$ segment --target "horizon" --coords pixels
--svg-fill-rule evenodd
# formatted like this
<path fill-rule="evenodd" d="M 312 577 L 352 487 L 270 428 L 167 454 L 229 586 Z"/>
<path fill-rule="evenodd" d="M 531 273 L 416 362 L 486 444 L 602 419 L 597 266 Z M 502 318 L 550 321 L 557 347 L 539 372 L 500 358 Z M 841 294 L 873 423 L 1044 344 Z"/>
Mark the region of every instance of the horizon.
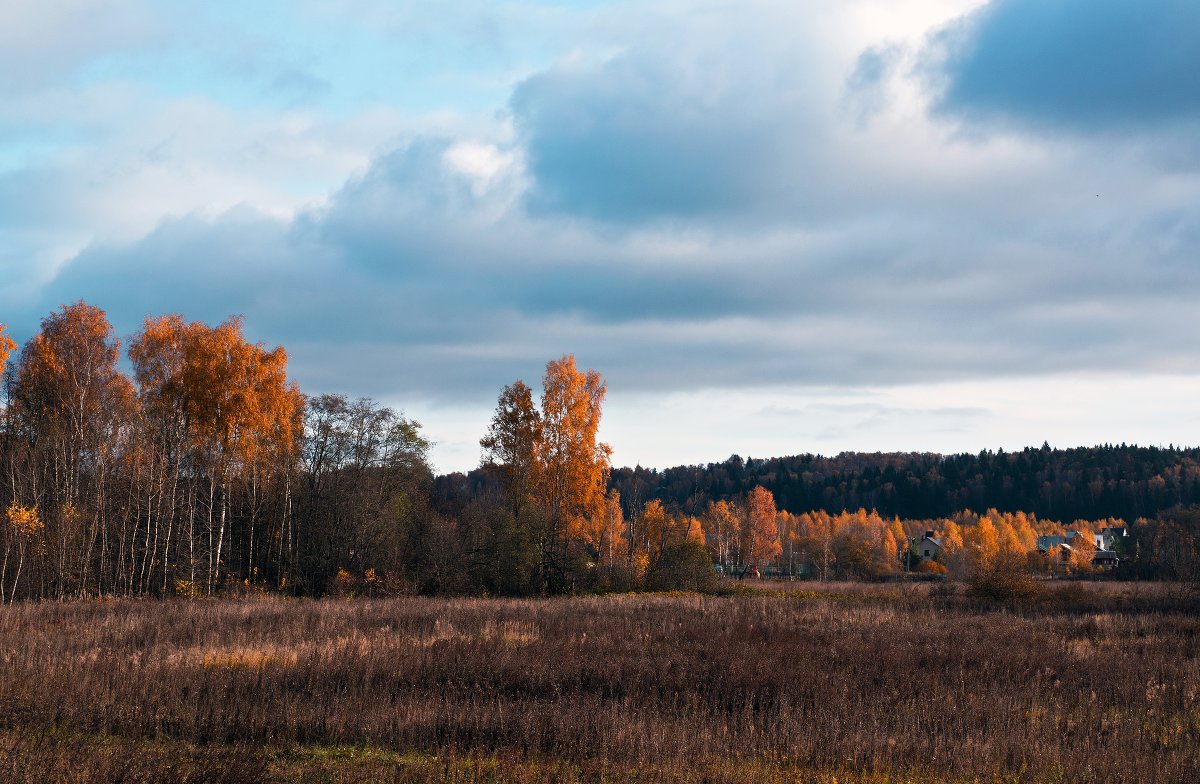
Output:
<path fill-rule="evenodd" d="M 614 446 L 613 465 L 703 465 L 722 455 L 899 451 L 959 454 L 1036 444 L 1200 443 L 1200 336 L 1193 323 L 1200 292 L 1200 100 L 1191 75 L 1200 71 L 1200 7 L 1175 0 L 903 0 L 822 0 L 795 8 L 772 2 L 461 0 L 436 7 L 371 0 L 169 3 L 159 0 L 14 1 L 0 7 L 0 316 L 21 343 L 58 304 L 82 299 L 104 309 L 123 340 L 149 314 L 178 313 L 213 325 L 241 313 L 248 338 L 288 349 L 290 374 L 306 393 L 371 397 L 421 422 L 437 473 L 472 470 L 500 388 L 521 377 L 536 387 L 546 362 L 569 352 L 609 382 L 601 438 Z"/>
<path fill-rule="evenodd" d="M 1200 450 L 1200 446 L 1189 446 L 1177 444 L 1103 443 L 1099 444 L 1062 446 L 1052 444 L 1028 445 L 1013 449 L 1001 448 L 956 452 L 904 451 L 877 451 L 846 450 L 836 453 L 793 452 L 763 456 L 732 454 L 721 460 L 712 460 L 695 463 L 685 463 L 668 466 L 628 465 L 612 465 L 613 471 L 646 470 L 659 473 L 680 468 L 707 468 L 722 465 L 735 458 L 740 458 L 744 464 L 801 458 L 812 458 L 818 460 L 834 460 L 848 455 L 888 457 L 892 456 L 935 457 L 941 459 L 957 457 L 977 457 L 985 453 L 993 456 L 1019 454 L 1028 451 L 1040 451 L 1047 445 L 1052 452 L 1064 452 L 1110 448 L 1117 449 L 1147 450 L 1152 449 L 1180 453 Z M 436 472 L 435 476 L 445 476 L 455 473 L 469 473 L 452 471 L 448 472 Z M 470 471 L 483 469 L 483 466 L 477 466 Z"/>

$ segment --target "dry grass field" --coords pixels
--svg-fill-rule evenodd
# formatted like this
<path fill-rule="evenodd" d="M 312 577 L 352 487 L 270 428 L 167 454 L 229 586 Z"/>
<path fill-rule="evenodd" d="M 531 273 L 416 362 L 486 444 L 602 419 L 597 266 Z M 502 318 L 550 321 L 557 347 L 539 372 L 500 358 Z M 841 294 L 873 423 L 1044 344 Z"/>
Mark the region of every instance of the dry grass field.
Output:
<path fill-rule="evenodd" d="M 984 604 L 931 586 L 795 584 L 798 588 L 727 597 L 640 595 L 530 600 L 473 599 L 138 601 L 21 604 L 0 609 L 0 780 L 7 782 L 571 781 L 718 782 L 1187 782 L 1200 780 L 1200 620 L 1177 590 L 1163 585 L 1064 585 L 1036 603 Z"/>

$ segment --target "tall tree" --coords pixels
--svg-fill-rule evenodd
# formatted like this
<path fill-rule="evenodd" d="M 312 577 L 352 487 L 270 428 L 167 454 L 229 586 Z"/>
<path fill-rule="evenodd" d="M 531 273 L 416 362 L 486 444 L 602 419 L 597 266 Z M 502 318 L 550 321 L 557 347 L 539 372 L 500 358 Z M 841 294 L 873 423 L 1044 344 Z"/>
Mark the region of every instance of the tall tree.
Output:
<path fill-rule="evenodd" d="M 667 546 L 676 542 L 678 538 L 674 536 L 674 522 L 671 515 L 664 509 L 660 500 L 652 499 L 645 504 L 636 518 L 635 527 L 637 533 L 635 545 L 648 567 L 652 567 L 658 560 Z"/>
<path fill-rule="evenodd" d="M 606 386 L 598 372 L 578 370 L 574 356 L 568 355 L 546 364 L 540 413 L 535 409 L 530 388 L 519 380 L 502 391 L 488 434 L 480 442 L 484 450 L 483 465 L 500 478 L 512 505 L 512 517 L 519 525 L 528 520 L 531 537 L 537 551 L 537 581 L 541 592 L 559 592 L 569 587 L 569 562 L 574 549 L 586 550 L 591 563 L 600 556 L 596 533 L 604 530 L 610 448 L 597 440 Z M 533 515 L 525 512 L 529 504 L 537 508 Z"/>
<path fill-rule="evenodd" d="M 715 562 L 720 565 L 724 574 L 733 574 L 740 528 L 740 521 L 733 507 L 726 501 L 718 501 L 709 504 L 704 514 L 704 529 L 707 535 L 710 552 Z"/>
<path fill-rule="evenodd" d="M 590 520 L 603 516 L 611 450 L 608 445 L 597 440 L 606 385 L 599 373 L 593 370 L 579 371 L 573 354 L 548 362 L 543 380 L 541 468 L 538 495 L 546 513 L 547 525 L 539 541 L 543 585 L 548 592 L 566 589 L 568 552 L 572 542 L 585 542 Z"/>
<path fill-rule="evenodd" d="M 775 501 L 772 492 L 758 485 L 748 495 L 742 508 L 742 516 L 739 547 L 740 563 L 743 573 L 751 567 L 764 565 L 781 554 L 782 550 L 776 517 L 777 513 Z"/>
<path fill-rule="evenodd" d="M 172 576 L 172 546 L 177 540 L 181 506 L 189 525 L 187 543 L 189 579 L 195 581 L 194 509 L 192 503 L 183 504 L 181 497 L 185 492 L 190 500 L 195 488 L 186 483 L 185 472 L 194 467 L 190 452 L 191 408 L 184 380 L 184 371 L 191 346 L 205 326 L 198 323 L 187 324 L 180 315 L 174 314 L 158 317 L 147 317 L 140 332 L 131 339 L 129 351 L 141 406 L 141 432 L 151 475 L 152 491 L 144 494 L 148 497 L 145 515 L 149 522 L 143 533 L 141 566 L 138 570 L 140 591 L 149 590 L 152 584 L 160 591 L 168 590 Z M 156 583 L 155 565 L 161 570 L 161 580 Z"/>
<path fill-rule="evenodd" d="M 132 417 L 133 386 L 119 369 L 120 345 L 103 310 L 81 301 L 61 308 L 41 321 L 41 329 L 22 349 L 11 393 L 17 430 L 26 439 L 34 465 L 24 487 L 13 487 L 13 498 L 42 509 L 53 570 L 46 588 L 55 596 L 109 591 L 116 540 L 110 519 L 104 515 L 118 446 L 127 435 Z"/>
<path fill-rule="evenodd" d="M 321 592 L 340 568 L 359 576 L 373 569 L 380 579 L 398 578 L 408 561 L 422 552 L 433 555 L 438 564 L 444 561 L 425 539 L 425 533 L 445 533 L 445 526 L 419 530 L 415 524 L 430 471 L 427 461 L 429 442 L 421 435 L 419 424 L 392 409 L 367 398 L 351 401 L 340 395 L 323 395 L 309 399 L 306 409 L 302 461 L 305 485 L 298 544 L 292 544 L 301 552 L 303 586 L 310 591 Z"/>
<path fill-rule="evenodd" d="M 596 532 L 595 545 L 599 555 L 598 562 L 606 582 L 612 584 L 616 575 L 623 575 L 628 581 L 629 575 L 627 555 L 628 547 L 626 540 L 626 524 L 621 503 L 620 493 L 610 490 L 606 496 L 605 511 L 600 529 Z"/>
<path fill-rule="evenodd" d="M 282 346 L 271 349 L 246 341 L 241 320 L 235 317 L 214 328 L 173 315 L 148 319 L 130 347 L 149 439 L 159 449 L 159 485 L 170 488 L 163 549 L 170 547 L 178 480 L 184 471 L 190 479 L 186 505 L 188 590 L 196 590 L 199 568 L 205 571 L 204 591 L 211 594 L 220 584 L 222 571 L 235 555 L 243 579 L 254 579 L 268 554 L 261 545 L 265 496 L 282 481 L 286 496 L 291 467 L 297 458 L 304 398 L 286 376 L 287 355 Z M 271 518 L 272 540 L 282 540 L 288 518 L 286 511 Z M 239 521 L 232 520 L 234 495 L 240 493 L 245 513 Z M 156 529 L 152 544 L 156 552 L 159 537 Z M 233 523 L 239 523 L 236 543 Z"/>
<path fill-rule="evenodd" d="M 520 520 L 524 509 L 532 501 L 542 476 L 543 424 L 541 415 L 534 406 L 531 389 L 523 381 L 519 380 L 504 388 L 499 397 L 496 410 L 487 433 L 479 442 L 484 451 L 482 466 L 497 476 L 509 496 L 514 520 Z"/>

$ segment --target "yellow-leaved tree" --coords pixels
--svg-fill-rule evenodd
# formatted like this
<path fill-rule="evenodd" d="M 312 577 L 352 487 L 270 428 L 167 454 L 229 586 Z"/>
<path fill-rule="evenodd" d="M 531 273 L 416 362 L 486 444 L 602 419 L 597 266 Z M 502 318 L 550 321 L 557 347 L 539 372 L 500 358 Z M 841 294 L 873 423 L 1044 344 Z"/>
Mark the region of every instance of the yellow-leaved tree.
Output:
<path fill-rule="evenodd" d="M 253 575 L 262 553 L 257 499 L 279 472 L 272 467 L 294 460 L 301 436 L 304 401 L 299 389 L 286 378 L 287 355 L 282 346 L 271 349 L 246 341 L 241 320 L 234 317 L 215 327 L 170 315 L 146 319 L 142 332 L 135 336 L 130 350 L 147 425 L 168 456 L 161 467 L 170 487 L 176 487 L 182 466 L 186 466 L 195 485 L 203 483 L 204 491 L 190 495 L 187 512 L 188 590 L 196 590 L 198 566 L 206 566 L 205 591 L 211 594 L 219 585 L 228 552 L 232 484 L 245 485 L 249 514 L 240 538 L 246 549 L 238 554 L 248 574 Z M 164 562 L 170 547 L 170 520 L 163 538 Z M 198 516 L 204 531 L 195 531 Z"/>
<path fill-rule="evenodd" d="M 742 574 L 752 568 L 764 566 L 781 554 L 782 550 L 777 522 L 777 511 L 773 494 L 765 488 L 757 485 L 748 495 L 743 506 L 738 551 L 740 557 L 738 565 Z"/>
<path fill-rule="evenodd" d="M 604 545 L 607 482 L 609 474 L 611 448 L 597 439 L 606 387 L 599 372 L 579 369 L 572 354 L 546 363 L 540 413 L 533 406 L 531 390 L 520 380 L 509 386 L 501 393 L 489 433 L 480 441 L 484 451 L 483 463 L 502 479 L 519 523 L 526 517 L 537 560 L 535 582 L 542 593 L 556 593 L 568 589 L 572 582 L 572 553 L 586 552 L 585 561 L 595 564 Z M 528 498 L 537 509 L 537 514 L 525 515 L 521 508 Z"/>
<path fill-rule="evenodd" d="M 507 491 L 514 521 L 522 522 L 522 514 L 533 500 L 540 477 L 543 428 L 541 416 L 534 404 L 532 390 L 523 381 L 519 380 L 502 389 L 488 433 L 480 442 L 484 450 L 482 465 L 496 476 Z"/>
<path fill-rule="evenodd" d="M 547 529 L 541 540 L 541 570 L 544 590 L 555 592 L 565 589 L 568 583 L 566 568 L 570 547 L 573 542 L 585 542 L 590 520 L 604 515 L 606 486 L 610 469 L 611 447 L 597 440 L 602 408 L 607 389 L 601 375 L 594 370 L 580 371 L 572 354 L 548 363 L 543 377 L 541 474 L 537 493 L 546 513 Z"/>
<path fill-rule="evenodd" d="M 24 345 L 13 376 L 10 418 L 35 470 L 25 476 L 25 487 L 13 488 L 15 497 L 38 507 L 46 529 L 43 586 L 40 590 L 59 597 L 111 590 L 112 565 L 123 553 L 112 545 L 121 539 L 120 522 L 101 512 L 109 505 L 117 464 L 116 449 L 128 430 L 134 402 L 132 385 L 119 368 L 120 345 L 103 309 L 81 301 L 62 307 L 42 320 L 39 332 Z"/>
<path fill-rule="evenodd" d="M 740 520 L 733 507 L 726 501 L 710 502 L 703 515 L 703 528 L 705 532 L 711 557 L 724 574 L 733 574 L 735 566 L 735 558 L 740 529 Z"/>
<path fill-rule="evenodd" d="M 630 574 L 628 567 L 628 544 L 626 540 L 626 523 L 623 512 L 620 494 L 610 490 L 605 499 L 605 512 L 602 519 L 602 524 L 596 535 L 596 548 L 599 556 L 598 563 L 602 573 L 602 577 L 609 585 L 613 584 L 615 576 L 621 575 L 624 582 L 628 582 Z"/>

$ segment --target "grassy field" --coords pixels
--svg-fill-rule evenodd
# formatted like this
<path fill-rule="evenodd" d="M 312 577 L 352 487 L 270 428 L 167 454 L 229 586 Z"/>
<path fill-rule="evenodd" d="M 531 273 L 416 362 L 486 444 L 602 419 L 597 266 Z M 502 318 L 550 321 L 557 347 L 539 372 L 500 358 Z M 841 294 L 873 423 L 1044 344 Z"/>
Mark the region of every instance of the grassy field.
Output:
<path fill-rule="evenodd" d="M 1033 603 L 985 604 L 931 586 L 798 585 L 732 597 L 645 595 L 530 600 L 420 599 L 313 601 L 274 599 L 179 602 L 130 601 L 26 604 L 0 610 L 0 781 L 24 782 L 458 781 L 831 782 L 1187 782 L 1200 780 L 1200 619 L 1172 586 L 1068 584 Z"/>

